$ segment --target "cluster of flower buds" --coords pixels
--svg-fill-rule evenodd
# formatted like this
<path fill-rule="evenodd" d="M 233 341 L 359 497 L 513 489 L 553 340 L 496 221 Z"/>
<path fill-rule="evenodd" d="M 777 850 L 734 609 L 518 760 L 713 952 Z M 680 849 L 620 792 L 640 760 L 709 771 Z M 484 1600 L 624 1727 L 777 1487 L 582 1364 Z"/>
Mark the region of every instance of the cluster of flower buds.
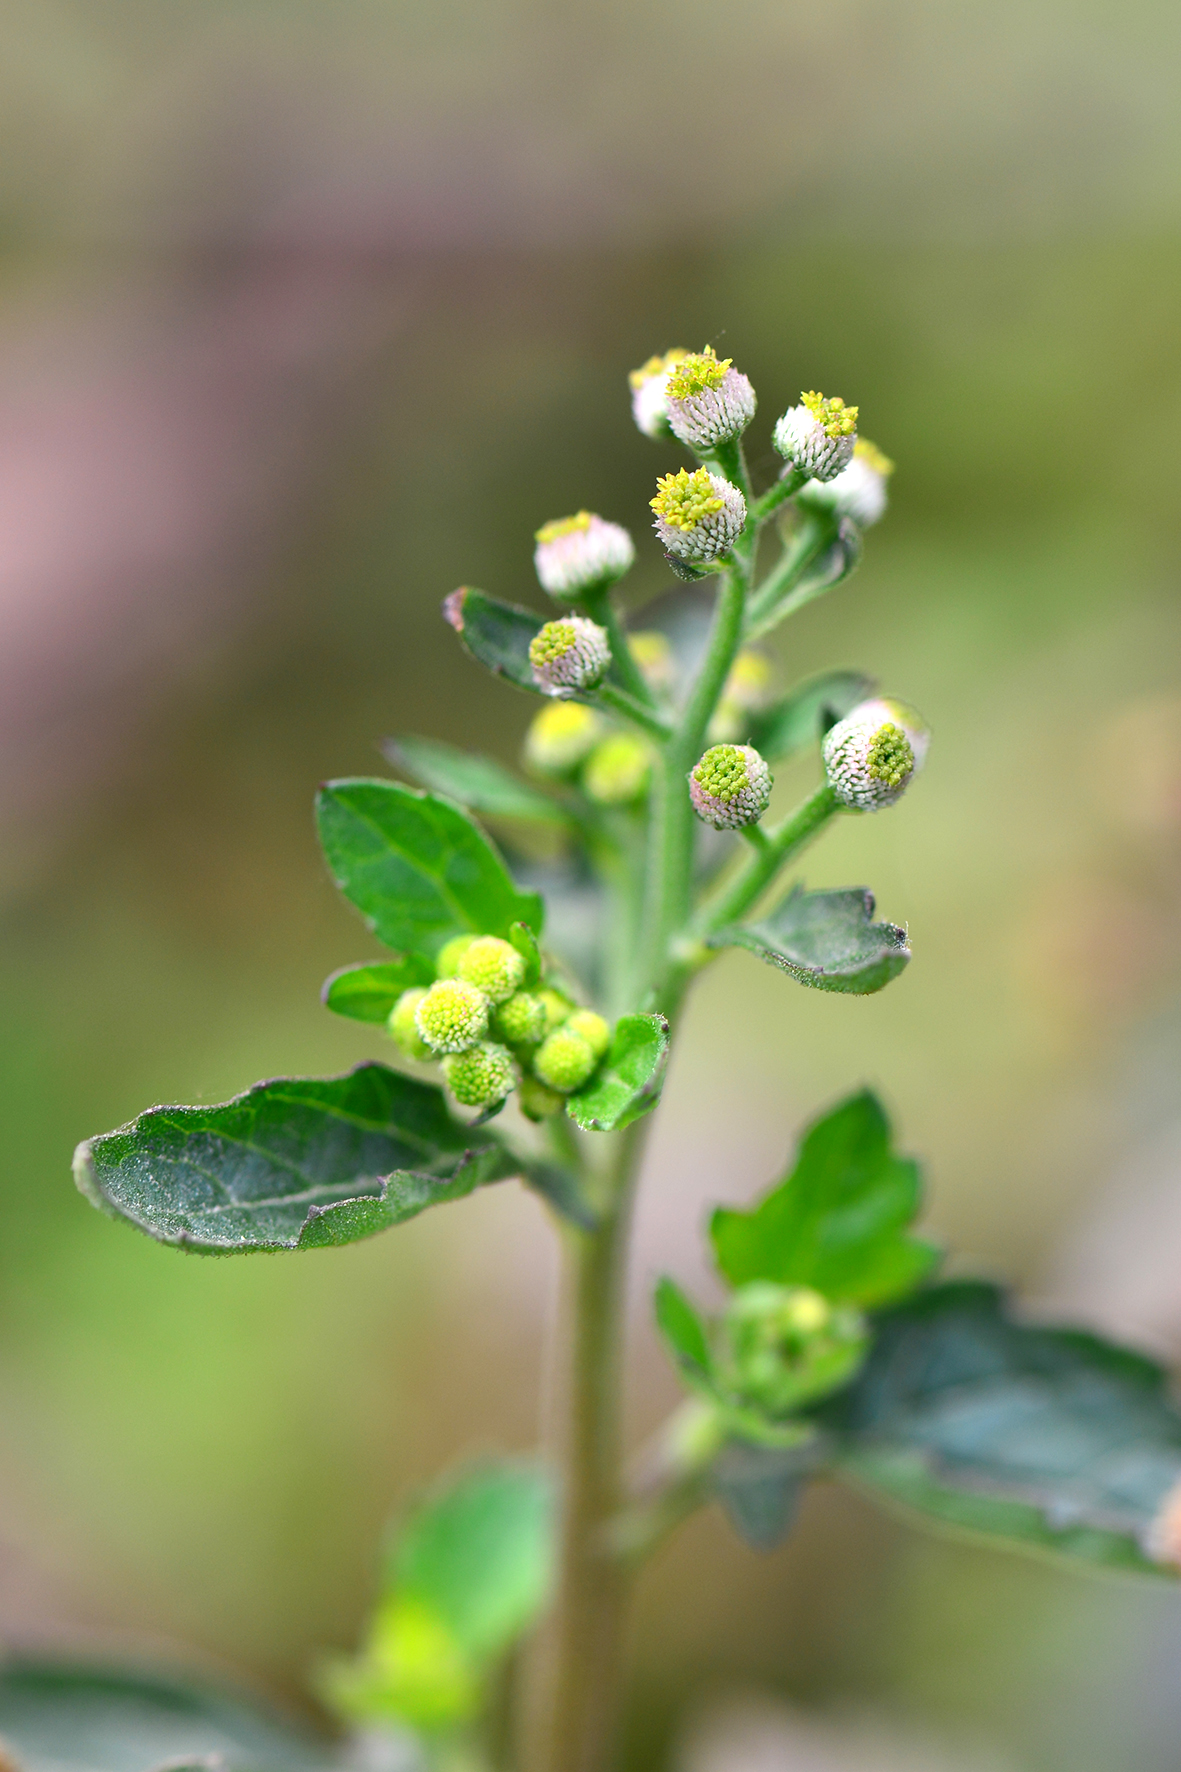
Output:
<path fill-rule="evenodd" d="M 634 564 L 635 551 L 631 536 L 625 529 L 592 513 L 580 511 L 576 515 L 551 521 L 536 532 L 534 562 L 538 578 L 545 591 L 558 602 L 576 602 L 617 582 Z"/>
<path fill-rule="evenodd" d="M 769 807 L 773 778 L 767 763 L 754 747 L 747 745 L 717 744 L 708 749 L 689 774 L 689 791 L 694 810 L 702 820 L 717 829 L 738 829 L 758 823 Z"/>
<path fill-rule="evenodd" d="M 740 1288 L 732 1297 L 723 1322 L 724 1382 L 736 1401 L 776 1419 L 843 1384 L 861 1363 L 869 1344 L 866 1322 L 857 1310 L 833 1303 L 812 1288 L 757 1281 Z"/>
<path fill-rule="evenodd" d="M 859 704 L 851 713 L 831 728 L 823 741 L 822 754 L 828 782 L 844 807 L 856 811 L 873 811 L 895 803 L 924 762 L 929 742 L 929 730 L 917 712 L 902 702 L 886 698 L 876 698 Z"/>
<path fill-rule="evenodd" d="M 799 490 L 800 503 L 830 511 L 838 518 L 848 517 L 862 529 L 878 522 L 886 510 L 888 481 L 895 465 L 874 444 L 863 438 L 857 438 L 849 463 L 831 479 L 812 479 Z"/>
<path fill-rule="evenodd" d="M 525 990 L 526 961 L 516 947 L 496 936 L 461 935 L 446 943 L 437 955 L 435 983 L 403 992 L 391 1011 L 386 1027 L 404 1055 L 417 1061 L 440 1060 L 448 1089 L 458 1105 L 483 1110 L 493 1108 L 517 1088 L 522 1110 L 535 1120 L 560 1110 L 567 1095 L 591 1079 L 611 1040 L 609 1024 L 593 1011 L 582 1009 L 555 989 Z"/>
<path fill-rule="evenodd" d="M 806 472 L 814 479 L 823 482 L 832 480 L 848 466 L 854 456 L 858 407 L 848 407 L 840 397 L 827 398 L 818 392 L 802 392 L 799 404 L 792 407 L 775 423 L 773 445 L 793 469 Z"/>
<path fill-rule="evenodd" d="M 572 615 L 543 625 L 530 643 L 529 658 L 536 684 L 544 693 L 559 698 L 568 698 L 594 687 L 602 680 L 611 662 L 610 646 L 606 629 L 586 618 Z"/>
<path fill-rule="evenodd" d="M 530 724 L 524 744 L 524 761 L 534 772 L 555 780 L 577 781 L 589 799 L 603 806 L 631 806 L 642 800 L 647 792 L 654 760 L 651 744 L 641 736 L 611 726 L 595 711 L 573 702 L 554 702 L 542 708 Z"/>
<path fill-rule="evenodd" d="M 746 504 L 742 493 L 721 476 L 701 467 L 691 472 L 683 468 L 659 478 L 657 495 L 649 501 L 655 515 L 654 530 L 668 553 L 694 567 L 707 567 L 727 555 L 746 525 Z"/>

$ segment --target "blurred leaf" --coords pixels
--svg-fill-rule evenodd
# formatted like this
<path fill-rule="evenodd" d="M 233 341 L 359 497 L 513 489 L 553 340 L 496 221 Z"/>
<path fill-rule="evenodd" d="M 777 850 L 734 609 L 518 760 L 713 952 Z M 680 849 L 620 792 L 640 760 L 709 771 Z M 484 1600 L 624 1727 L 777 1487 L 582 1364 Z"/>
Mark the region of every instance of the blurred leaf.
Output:
<path fill-rule="evenodd" d="M 522 984 L 523 990 L 533 990 L 539 985 L 542 975 L 542 959 L 540 949 L 534 932 L 526 923 L 514 922 L 509 931 L 509 940 L 526 962 L 526 969 Z"/>
<path fill-rule="evenodd" d="M 786 971 L 800 983 L 822 990 L 856 994 L 873 994 L 902 972 L 912 956 L 905 931 L 889 923 L 873 921 L 874 895 L 865 887 L 809 892 L 799 885 L 759 923 L 731 926 L 711 938 L 711 946 L 739 946 Z"/>
<path fill-rule="evenodd" d="M 862 533 L 851 519 L 842 517 L 835 536 L 794 584 L 786 590 L 781 598 L 749 624 L 746 635 L 747 640 L 756 639 L 778 626 L 783 620 L 851 575 L 859 564 L 863 553 Z"/>
<path fill-rule="evenodd" d="M 520 1172 L 520 1164 L 488 1134 L 464 1126 L 450 1117 L 440 1088 L 370 1062 L 331 1079 L 282 1079 L 261 1083 L 227 1103 L 205 1107 L 160 1107 L 149 1110 L 127 1126 L 80 1144 L 75 1157 L 75 1178 L 82 1193 L 109 1215 L 123 1217 L 155 1239 L 199 1252 L 228 1253 L 316 1247 L 358 1240 L 410 1218 L 428 1206 L 462 1197 L 480 1186 Z"/>
<path fill-rule="evenodd" d="M 590 1083 L 567 1100 L 567 1112 L 584 1130 L 609 1132 L 620 1129 L 654 1108 L 659 1098 L 659 1088 L 655 1084 L 668 1049 L 668 1025 L 662 1015 L 634 1014 L 621 1017 L 615 1026 L 607 1055 Z"/>
<path fill-rule="evenodd" d="M 7 1659 L 0 1673 L 0 1736 L 23 1772 L 145 1772 L 151 1767 L 224 1764 L 227 1772 L 332 1772 L 343 1764 L 328 1745 L 254 1706 L 149 1674 Z"/>
<path fill-rule="evenodd" d="M 445 795 L 461 805 L 479 813 L 568 828 L 572 822 L 557 801 L 520 780 L 501 764 L 483 756 L 470 754 L 440 741 L 406 735 L 382 740 L 382 749 L 389 761 L 433 792 Z"/>
<path fill-rule="evenodd" d="M 460 636 L 467 651 L 492 672 L 506 677 L 517 686 L 536 694 L 541 693 L 534 678 L 529 656 L 529 645 L 544 623 L 544 619 L 530 611 L 498 601 L 473 588 L 461 587 L 445 600 L 443 608 L 445 618 Z"/>
<path fill-rule="evenodd" d="M 322 988 L 322 1000 L 328 1008 L 340 1015 L 368 1022 L 385 1023 L 397 1000 L 406 989 L 429 984 L 434 978 L 433 968 L 420 955 L 398 957 L 391 961 L 363 962 L 340 969 L 329 977 Z"/>
<path fill-rule="evenodd" d="M 768 761 L 777 761 L 821 740 L 829 728 L 874 692 L 875 680 L 855 671 L 835 670 L 822 673 L 808 680 L 772 705 L 752 715 L 748 740 Z"/>
<path fill-rule="evenodd" d="M 658 1281 L 654 1294 L 654 1307 L 656 1323 L 678 1366 L 689 1380 L 695 1382 L 710 1381 L 713 1364 L 704 1324 L 691 1302 L 670 1277 L 664 1276 Z"/>
<path fill-rule="evenodd" d="M 712 1217 L 711 1236 L 719 1269 L 734 1288 L 758 1280 L 812 1287 L 832 1300 L 873 1306 L 897 1297 L 916 1286 L 939 1257 L 936 1248 L 906 1234 L 922 1202 L 918 1165 L 891 1152 L 888 1120 L 874 1095 L 867 1090 L 851 1097 L 808 1129 L 791 1173 L 750 1212 L 719 1207 Z"/>
<path fill-rule="evenodd" d="M 432 956 L 451 935 L 472 932 L 507 937 L 512 923 L 519 920 L 540 931 L 544 909 L 537 895 L 518 891 L 493 844 L 472 820 L 450 801 L 388 781 L 360 778 L 327 783 L 320 791 L 316 805 L 320 837 L 328 864 L 340 890 L 360 910 L 378 938 L 397 951 Z"/>
<path fill-rule="evenodd" d="M 714 1492 L 738 1535 L 754 1549 L 771 1550 L 786 1537 L 793 1524 L 803 1490 L 821 1461 L 819 1437 L 815 1436 L 793 1447 L 779 1447 L 753 1444 L 745 1440 L 730 1441 L 715 1460 L 710 1473 Z"/>
<path fill-rule="evenodd" d="M 975 1282 L 951 1282 L 921 1293 L 879 1320 L 876 1344 L 855 1383 L 820 1411 L 821 1419 L 844 1439 L 836 1464 L 859 1482 L 947 1524 L 1090 1563 L 1177 1575 L 1150 1559 L 1153 1526 L 1162 1505 L 1181 1481 L 1181 1416 L 1169 1400 L 1167 1376 L 1151 1361 L 1086 1333 L 1026 1326 L 1011 1319 L 999 1288 Z"/>

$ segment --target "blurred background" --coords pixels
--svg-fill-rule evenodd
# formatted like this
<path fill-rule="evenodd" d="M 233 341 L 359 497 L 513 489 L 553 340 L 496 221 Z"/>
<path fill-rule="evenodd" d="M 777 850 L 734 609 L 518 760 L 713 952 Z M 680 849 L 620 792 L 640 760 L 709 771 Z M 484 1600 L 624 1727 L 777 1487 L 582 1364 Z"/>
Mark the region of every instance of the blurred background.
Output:
<path fill-rule="evenodd" d="M 876 1083 L 929 1176 L 929 1222 L 963 1269 L 1008 1278 L 1042 1314 L 1094 1322 L 1168 1358 L 1181 1358 L 1181 673 L 1181 325 L 1181 110 L 1174 101 L 1181 13 L 1161 0 L 962 0 L 733 0 L 733 4 L 450 0 L 6 0 L 0 32 L 0 1630 L 10 1642 L 154 1643 L 234 1669 L 296 1702 L 316 1654 L 356 1640 L 382 1524 L 445 1461 L 533 1443 L 555 1255 L 539 1206 L 512 1183 L 348 1251 L 237 1263 L 182 1258 L 97 1217 L 70 1186 L 72 1146 L 153 1102 L 219 1100 L 267 1074 L 340 1071 L 381 1044 L 318 1006 L 324 974 L 376 950 L 323 874 L 309 812 L 319 778 L 383 770 L 374 741 L 407 728 L 514 758 L 532 705 L 463 657 L 437 609 L 461 580 L 541 607 L 529 560 L 536 526 L 584 504 L 632 527 L 642 556 L 628 587 L 637 602 L 669 587 L 645 518 L 654 476 L 677 460 L 632 429 L 625 372 L 655 351 L 713 341 L 759 389 L 752 453 L 767 471 L 772 418 L 808 386 L 860 403 L 863 429 L 898 462 L 891 510 L 854 581 L 803 613 L 777 644 L 784 681 L 831 663 L 867 668 L 924 710 L 937 734 L 923 782 L 889 818 L 847 822 L 807 863 L 810 884 L 872 884 L 883 916 L 910 926 L 916 959 L 901 983 L 865 1002 L 811 994 L 740 954 L 708 975 L 676 1057 L 646 1177 L 636 1264 L 634 1427 L 639 1436 L 676 1396 L 647 1326 L 647 1290 L 662 1266 L 709 1297 L 699 1229 L 708 1203 L 765 1188 L 805 1120 L 863 1079 Z M 791 1544 L 759 1559 L 709 1514 L 676 1538 L 644 1581 L 633 1651 L 629 1768 L 1175 1772 L 1181 1717 L 1181 1598 L 1173 1586 L 1091 1579 L 923 1535 L 838 1492 L 814 1492 Z"/>

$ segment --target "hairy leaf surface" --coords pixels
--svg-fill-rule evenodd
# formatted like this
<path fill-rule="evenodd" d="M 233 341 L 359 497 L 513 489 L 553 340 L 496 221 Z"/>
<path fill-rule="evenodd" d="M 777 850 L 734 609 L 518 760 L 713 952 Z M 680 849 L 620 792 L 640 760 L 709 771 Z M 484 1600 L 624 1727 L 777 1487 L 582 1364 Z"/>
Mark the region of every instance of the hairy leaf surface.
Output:
<path fill-rule="evenodd" d="M 568 1099 L 567 1112 L 584 1130 L 609 1132 L 620 1129 L 654 1108 L 659 1098 L 659 1079 L 669 1043 L 667 1022 L 661 1015 L 633 1014 L 621 1017 L 615 1026 L 607 1055 L 591 1083 Z"/>
<path fill-rule="evenodd" d="M 478 813 L 565 828 L 572 822 L 557 801 L 523 781 L 497 761 L 483 756 L 470 754 L 443 742 L 404 734 L 382 741 L 382 751 L 391 762 L 426 788 Z"/>
<path fill-rule="evenodd" d="M 731 926 L 710 939 L 713 946 L 739 946 L 784 970 L 802 984 L 828 991 L 857 994 L 873 994 L 902 972 L 912 956 L 905 931 L 891 924 L 873 921 L 874 895 L 865 887 L 809 892 L 799 885 L 759 923 Z"/>

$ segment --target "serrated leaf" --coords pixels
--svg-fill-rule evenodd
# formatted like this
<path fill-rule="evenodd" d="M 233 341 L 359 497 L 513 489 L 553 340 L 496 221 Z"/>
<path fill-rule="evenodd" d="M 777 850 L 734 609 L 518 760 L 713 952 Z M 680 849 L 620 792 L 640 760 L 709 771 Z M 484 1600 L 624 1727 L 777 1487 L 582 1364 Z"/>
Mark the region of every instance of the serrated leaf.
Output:
<path fill-rule="evenodd" d="M 632 1014 L 621 1017 L 615 1025 L 607 1055 L 589 1085 L 567 1099 L 567 1112 L 583 1130 L 608 1132 L 620 1129 L 654 1108 L 659 1098 L 659 1078 L 668 1047 L 668 1023 L 662 1015 Z"/>
<path fill-rule="evenodd" d="M 818 1436 L 787 1448 L 752 1444 L 745 1440 L 732 1440 L 721 1450 L 710 1471 L 713 1490 L 738 1535 L 754 1549 L 768 1551 L 781 1542 L 791 1530 L 804 1489 L 822 1460 Z"/>
<path fill-rule="evenodd" d="M 809 1286 L 834 1300 L 865 1306 L 879 1305 L 914 1288 L 938 1259 L 938 1250 L 907 1233 L 921 1203 L 921 1181 L 917 1164 L 892 1153 L 888 1120 L 873 1093 L 864 1090 L 812 1124 L 803 1138 L 796 1162 L 790 1173 L 749 1212 L 719 1207 L 711 1221 L 711 1236 L 719 1269 L 733 1287 L 759 1280 Z"/>
<path fill-rule="evenodd" d="M 467 651 L 494 674 L 502 675 L 519 687 L 535 694 L 541 693 L 534 678 L 529 656 L 530 643 L 545 622 L 543 618 L 528 610 L 501 602 L 472 587 L 461 587 L 445 599 L 443 610 L 445 618 L 459 635 Z"/>
<path fill-rule="evenodd" d="M 836 670 L 822 673 L 804 682 L 774 704 L 751 715 L 747 741 L 770 762 L 779 761 L 821 740 L 833 725 L 874 692 L 875 680 L 861 673 L 848 670 Z"/>
<path fill-rule="evenodd" d="M 326 980 L 321 993 L 322 1001 L 332 1011 L 343 1016 L 373 1023 L 385 1023 L 396 1002 L 406 989 L 426 985 L 433 981 L 433 968 L 422 956 L 410 955 L 387 961 L 357 963 L 338 970 Z"/>
<path fill-rule="evenodd" d="M 874 897 L 868 888 L 855 888 L 809 892 L 799 885 L 759 923 L 730 926 L 711 938 L 710 946 L 739 946 L 789 973 L 798 982 L 820 990 L 856 994 L 874 994 L 904 970 L 911 957 L 906 931 L 892 924 L 873 921 Z"/>
<path fill-rule="evenodd" d="M 1181 1416 L 1170 1400 L 1167 1375 L 1151 1361 L 1086 1333 L 1029 1326 L 1013 1319 L 998 1287 L 972 1282 L 954 1282 L 929 1289 L 879 1319 L 877 1341 L 856 1382 L 821 1411 L 821 1419 L 842 1438 L 836 1465 L 862 1484 L 950 1526 L 1088 1563 L 1175 1574 L 1151 1559 L 1154 1524 L 1165 1501 L 1181 1492 Z"/>
<path fill-rule="evenodd" d="M 357 1240 L 404 1221 L 431 1205 L 462 1197 L 480 1186 L 520 1171 L 520 1165 L 490 1136 L 452 1120 L 440 1089 L 371 1062 L 330 1079 L 282 1079 L 261 1083 L 227 1103 L 206 1107 L 152 1108 L 125 1127 L 81 1143 L 75 1157 L 76 1185 L 93 1204 L 163 1242 L 203 1253 L 236 1253 L 326 1246 Z"/>
<path fill-rule="evenodd" d="M 432 957 L 451 935 L 473 932 L 507 937 L 512 924 L 520 920 L 540 931 L 544 912 L 539 896 L 517 889 L 501 857 L 482 830 L 452 801 L 381 779 L 359 778 L 329 782 L 320 791 L 316 805 L 319 834 L 328 865 L 341 892 L 356 906 L 379 939 L 398 951 Z"/>
<path fill-rule="evenodd" d="M 657 1325 L 676 1363 L 688 1378 L 696 1382 L 709 1379 L 713 1364 L 703 1322 L 693 1305 L 671 1278 L 664 1276 L 658 1282 L 654 1292 L 654 1312 Z"/>
<path fill-rule="evenodd" d="M 470 810 L 487 815 L 566 828 L 572 824 L 568 814 L 554 799 L 525 783 L 494 759 L 468 753 L 440 741 L 407 735 L 384 739 L 381 747 L 388 760 L 427 789 L 446 796 Z"/>

